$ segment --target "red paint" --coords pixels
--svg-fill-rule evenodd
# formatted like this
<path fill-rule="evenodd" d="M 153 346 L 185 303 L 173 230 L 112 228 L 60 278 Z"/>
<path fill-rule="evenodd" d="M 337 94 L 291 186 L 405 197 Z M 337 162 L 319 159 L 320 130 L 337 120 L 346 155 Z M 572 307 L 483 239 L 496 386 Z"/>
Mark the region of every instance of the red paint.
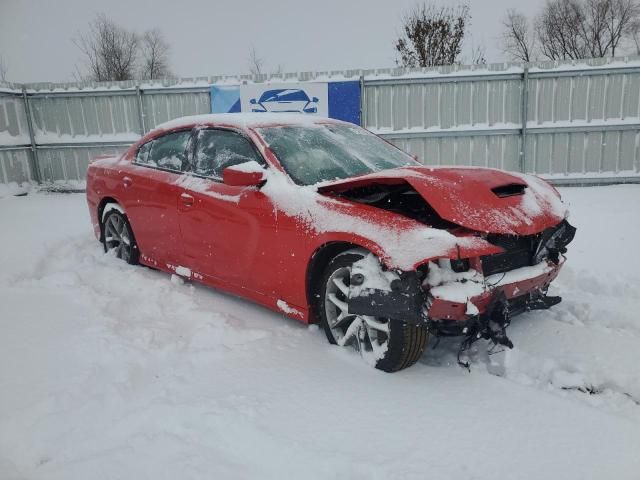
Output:
<path fill-rule="evenodd" d="M 223 172 L 223 180 L 224 184 L 232 186 L 256 186 L 260 184 L 264 178 L 264 174 L 261 172 L 248 172 L 237 170 L 232 166 L 227 168 Z"/>
<path fill-rule="evenodd" d="M 192 270 L 192 278 L 277 310 L 276 302 L 280 299 L 301 312 L 303 322 L 313 321 L 307 296 L 307 273 L 312 258 L 324 245 L 334 242 L 346 242 L 369 249 L 384 261 L 390 260 L 383 248 L 371 240 L 348 232 L 313 232 L 299 220 L 280 211 L 256 184 L 261 180 L 257 174 L 231 169 L 224 172 L 224 182 L 202 179 L 197 190 L 178 180 L 190 174 L 172 172 L 136 165 L 133 161 L 140 145 L 169 131 L 156 130 L 143 137 L 120 158 L 100 159 L 90 164 L 87 175 L 87 199 L 96 236 L 100 235 L 99 205 L 107 198 L 115 200 L 127 214 L 139 246 L 141 263 L 172 273 L 178 265 Z M 360 177 L 335 183 L 324 189 L 335 191 L 371 181 L 387 183 L 409 182 L 443 217 L 467 228 L 451 232 L 458 236 L 478 235 L 468 230 L 504 232 L 496 222 L 497 214 L 509 214 L 513 199 L 488 198 L 486 186 L 520 180 L 504 172 L 479 169 L 437 169 L 412 167 Z M 332 207 L 375 224 L 392 225 L 399 230 L 413 228 L 420 223 L 403 216 L 354 202 L 345 201 Z M 252 128 L 212 123 L 208 125 L 240 131 L 257 146 L 269 168 L 284 171 L 277 159 Z M 446 256 L 471 258 L 474 266 L 479 256 L 502 251 L 478 237 L 475 246 L 447 251 Z M 561 220 L 545 212 L 532 224 L 521 223 L 513 230 L 521 234 L 537 232 Z M 465 216 L 465 205 L 475 206 L 477 215 Z M 195 127 L 195 123 L 174 130 Z M 419 265 L 431 259 L 425 258 Z"/>

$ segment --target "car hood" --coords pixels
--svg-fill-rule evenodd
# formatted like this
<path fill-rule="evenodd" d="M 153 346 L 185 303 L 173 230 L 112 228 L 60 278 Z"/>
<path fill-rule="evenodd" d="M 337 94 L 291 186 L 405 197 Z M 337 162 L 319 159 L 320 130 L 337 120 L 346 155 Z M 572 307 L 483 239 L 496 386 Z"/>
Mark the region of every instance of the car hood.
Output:
<path fill-rule="evenodd" d="M 319 192 L 339 194 L 360 188 L 375 185 L 396 185 L 407 183 L 422 197 L 441 218 L 447 221 L 478 232 L 519 235 L 532 235 L 557 224 L 566 217 L 566 209 L 554 187 L 538 177 L 488 168 L 454 167 L 403 167 L 361 176 L 321 184 L 317 187 Z"/>

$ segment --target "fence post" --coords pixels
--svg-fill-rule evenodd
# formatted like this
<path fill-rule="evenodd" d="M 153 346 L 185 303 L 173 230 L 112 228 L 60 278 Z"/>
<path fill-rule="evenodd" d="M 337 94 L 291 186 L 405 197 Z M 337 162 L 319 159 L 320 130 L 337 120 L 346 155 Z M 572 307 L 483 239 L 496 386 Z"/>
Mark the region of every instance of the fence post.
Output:
<path fill-rule="evenodd" d="M 525 173 L 526 163 L 526 142 L 527 130 L 528 108 L 528 78 L 529 68 L 528 64 L 525 63 L 522 78 L 522 93 L 521 97 L 522 101 L 521 108 L 521 139 L 520 162 L 520 169 L 522 173 Z"/>
<path fill-rule="evenodd" d="M 41 183 L 41 177 L 39 167 L 38 155 L 33 126 L 31 109 L 29 100 L 27 95 L 26 86 L 22 85 L 22 95 L 26 116 L 31 148 L 31 157 L 30 162 L 33 179 L 36 183 Z"/>
<path fill-rule="evenodd" d="M 138 112 L 139 120 L 141 128 L 141 136 L 144 136 L 146 132 L 145 117 L 142 99 L 142 91 L 139 85 L 136 83 L 136 90 L 137 100 Z"/>
<path fill-rule="evenodd" d="M 365 127 L 365 119 L 364 117 L 366 105 L 365 104 L 365 87 L 364 76 L 365 75 L 361 74 L 359 79 L 360 87 L 360 104 L 359 106 L 360 124 L 361 127 Z"/>

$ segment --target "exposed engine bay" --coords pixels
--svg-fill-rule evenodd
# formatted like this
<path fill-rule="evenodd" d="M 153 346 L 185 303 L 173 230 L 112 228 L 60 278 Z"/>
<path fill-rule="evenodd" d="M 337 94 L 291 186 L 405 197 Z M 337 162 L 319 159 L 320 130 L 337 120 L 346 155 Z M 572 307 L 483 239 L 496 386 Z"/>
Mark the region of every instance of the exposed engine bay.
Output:
<path fill-rule="evenodd" d="M 403 215 L 420 222 L 434 227 L 435 228 L 447 229 L 459 227 L 457 225 L 441 218 L 437 213 L 410 184 L 406 183 L 392 185 L 382 184 L 373 184 L 341 192 L 339 196 L 355 201 Z"/>

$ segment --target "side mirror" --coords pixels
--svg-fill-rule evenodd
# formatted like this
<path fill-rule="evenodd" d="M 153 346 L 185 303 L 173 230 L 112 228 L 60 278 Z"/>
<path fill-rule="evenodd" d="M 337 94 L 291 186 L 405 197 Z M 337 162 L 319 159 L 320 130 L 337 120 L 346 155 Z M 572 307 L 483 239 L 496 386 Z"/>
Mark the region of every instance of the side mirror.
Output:
<path fill-rule="evenodd" d="M 257 103 L 255 98 L 251 98 L 253 99 L 250 99 L 250 104 L 255 104 Z"/>
<path fill-rule="evenodd" d="M 230 186 L 259 186 L 265 181 L 266 175 L 266 170 L 255 161 L 251 161 L 227 167 L 223 171 L 223 183 Z"/>
<path fill-rule="evenodd" d="M 318 97 L 313 97 L 312 100 L 312 102 L 316 103 L 320 101 L 319 100 Z"/>

